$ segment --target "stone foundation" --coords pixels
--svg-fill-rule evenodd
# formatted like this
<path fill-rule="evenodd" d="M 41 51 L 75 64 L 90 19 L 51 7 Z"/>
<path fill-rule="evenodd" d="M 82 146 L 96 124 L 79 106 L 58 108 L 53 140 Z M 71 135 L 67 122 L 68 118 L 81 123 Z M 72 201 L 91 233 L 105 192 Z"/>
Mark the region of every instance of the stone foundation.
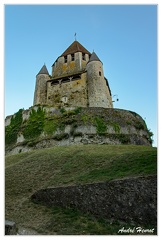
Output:
<path fill-rule="evenodd" d="M 8 145 L 6 143 L 6 154 L 17 154 L 22 152 L 26 152 L 34 149 L 45 148 L 56 146 L 65 146 L 79 144 L 125 144 L 146 145 L 151 146 L 151 141 L 149 131 L 143 119 L 137 114 L 133 112 L 125 110 L 118 109 L 92 108 L 81 108 L 80 112 L 75 112 L 76 109 L 64 109 L 65 112 L 61 113 L 61 110 L 51 107 L 45 107 L 41 106 L 46 113 L 46 118 L 52 119 L 49 122 L 55 125 L 56 121 L 62 123 L 63 128 L 57 127 L 54 132 L 50 132 L 48 135 L 43 129 L 39 137 L 35 138 L 25 139 L 23 132 L 30 115 L 32 108 L 28 110 L 23 111 L 22 115 L 23 121 L 18 134 L 16 143 Z M 6 126 L 10 126 L 11 116 L 6 118 Z M 34 109 L 37 111 L 37 107 L 35 105 Z"/>

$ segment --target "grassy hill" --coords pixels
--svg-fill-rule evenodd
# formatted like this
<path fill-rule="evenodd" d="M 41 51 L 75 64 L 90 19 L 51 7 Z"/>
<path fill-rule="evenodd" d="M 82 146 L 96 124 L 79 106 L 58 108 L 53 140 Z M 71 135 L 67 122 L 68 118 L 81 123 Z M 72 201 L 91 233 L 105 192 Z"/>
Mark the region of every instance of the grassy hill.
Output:
<path fill-rule="evenodd" d="M 78 145 L 80 146 L 56 147 L 47 149 L 43 149 L 6 157 L 5 182 L 5 193 L 6 215 L 6 219 L 15 221 L 18 226 L 35 230 L 40 234 L 116 234 L 121 227 L 121 224 L 117 222 L 109 225 L 104 219 L 97 219 L 92 216 L 73 209 L 51 208 L 32 203 L 29 198 L 34 192 L 42 188 L 73 185 L 104 181 L 126 177 L 139 176 L 143 175 L 156 174 L 157 170 L 157 149 L 152 147 L 145 146 L 123 145 Z"/>

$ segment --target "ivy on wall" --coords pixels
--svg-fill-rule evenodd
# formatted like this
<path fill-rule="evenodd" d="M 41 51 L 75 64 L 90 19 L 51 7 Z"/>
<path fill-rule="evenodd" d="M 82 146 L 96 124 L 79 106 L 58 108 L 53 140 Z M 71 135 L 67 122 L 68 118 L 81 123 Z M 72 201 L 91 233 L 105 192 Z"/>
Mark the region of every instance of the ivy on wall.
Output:
<path fill-rule="evenodd" d="M 5 129 L 5 143 L 8 144 L 12 144 L 16 143 L 17 137 L 18 131 L 19 133 L 20 127 L 21 125 L 23 120 L 22 115 L 22 113 L 23 109 L 20 109 L 17 113 L 12 116 L 10 125 L 6 126 Z"/>
<path fill-rule="evenodd" d="M 40 107 L 38 107 L 37 111 L 34 109 L 33 108 L 30 114 L 29 118 L 26 123 L 23 133 L 23 134 L 25 138 L 26 139 L 30 139 L 38 137 L 42 132 L 44 127 L 45 117 L 45 111 Z"/>
<path fill-rule="evenodd" d="M 24 109 L 20 109 L 17 113 L 12 116 L 10 125 L 6 126 L 5 131 L 5 140 L 7 145 L 15 144 L 17 140 L 18 133 L 22 133 L 25 139 L 26 143 L 33 144 L 40 140 L 39 137 L 43 132 L 45 138 L 52 137 L 58 140 L 69 137 L 64 132 L 66 126 L 71 125 L 70 136 L 82 136 L 82 133 L 80 131 L 79 133 L 75 131 L 76 127 L 80 125 L 93 125 L 96 129 L 97 135 L 106 135 L 108 127 L 113 127 L 114 132 L 113 136 L 121 141 L 122 144 L 129 144 L 129 136 L 127 135 L 121 134 L 121 126 L 136 126 L 136 130 L 144 130 L 148 132 L 148 136 L 146 136 L 152 144 L 152 132 L 148 130 L 144 123 L 138 117 L 137 120 L 135 114 L 124 115 L 124 112 L 120 112 L 121 116 L 116 115 L 116 111 L 112 112 L 110 116 L 106 115 L 104 111 L 99 114 L 101 115 L 96 114 L 96 112 L 87 111 L 87 109 L 77 108 L 73 110 L 69 110 L 61 109 L 59 114 L 48 114 L 48 111 L 43 110 L 42 106 L 40 106 L 36 109 L 32 108 L 28 119 L 23 121 L 22 113 Z M 126 122 L 121 122 L 124 120 Z"/>
<path fill-rule="evenodd" d="M 96 124 L 96 130 L 99 135 L 104 134 L 107 130 L 107 126 L 103 119 L 99 117 L 97 117 L 95 118 Z"/>

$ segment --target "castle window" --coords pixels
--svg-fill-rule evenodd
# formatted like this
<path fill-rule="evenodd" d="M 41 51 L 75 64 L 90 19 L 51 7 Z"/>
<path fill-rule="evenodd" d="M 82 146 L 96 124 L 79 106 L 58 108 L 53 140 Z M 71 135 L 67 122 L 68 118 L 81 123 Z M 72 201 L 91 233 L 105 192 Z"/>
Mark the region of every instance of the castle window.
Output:
<path fill-rule="evenodd" d="M 85 60 L 85 53 L 82 53 L 82 60 Z"/>
<path fill-rule="evenodd" d="M 101 71 L 99 71 L 99 76 L 101 76 Z"/>
<path fill-rule="evenodd" d="M 51 84 L 51 86 L 59 84 L 59 82 L 57 81 L 52 81 Z"/>
<path fill-rule="evenodd" d="M 71 54 L 71 61 L 74 61 L 75 59 L 74 54 Z"/>
<path fill-rule="evenodd" d="M 67 63 L 67 56 L 64 56 L 64 63 Z"/>

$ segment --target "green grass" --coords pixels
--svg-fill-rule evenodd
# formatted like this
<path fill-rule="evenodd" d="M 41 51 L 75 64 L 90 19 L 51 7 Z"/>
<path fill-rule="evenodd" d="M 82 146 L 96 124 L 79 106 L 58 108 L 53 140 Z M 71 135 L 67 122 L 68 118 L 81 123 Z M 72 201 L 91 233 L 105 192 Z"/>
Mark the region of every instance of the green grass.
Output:
<path fill-rule="evenodd" d="M 15 221 L 19 225 L 36 230 L 39 234 L 117 234 L 117 229 L 122 226 L 118 223 L 108 224 L 104 220 L 96 219 L 92 215 L 84 214 L 74 209 L 50 208 L 32 203 L 30 200 L 30 196 L 36 191 L 42 188 L 81 184 L 104 181 L 126 177 L 139 176 L 152 174 L 156 174 L 157 170 L 157 149 L 152 147 L 128 145 L 85 145 L 81 146 L 56 147 L 47 149 L 43 149 L 6 157 L 5 184 L 5 192 L 6 218 Z"/>

